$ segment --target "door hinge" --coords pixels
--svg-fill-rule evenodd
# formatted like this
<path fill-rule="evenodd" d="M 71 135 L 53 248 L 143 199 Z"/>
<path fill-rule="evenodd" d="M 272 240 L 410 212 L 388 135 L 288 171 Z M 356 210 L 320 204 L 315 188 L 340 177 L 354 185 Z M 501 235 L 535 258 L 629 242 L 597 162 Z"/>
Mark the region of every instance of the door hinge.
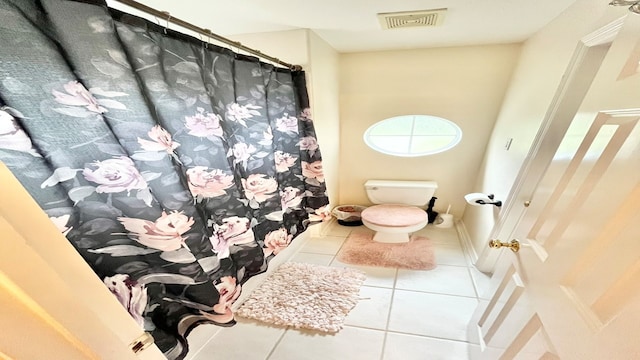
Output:
<path fill-rule="evenodd" d="M 153 338 L 150 334 L 145 332 L 140 336 L 128 345 L 133 352 L 134 353 L 138 353 L 142 351 L 155 342 Z"/>

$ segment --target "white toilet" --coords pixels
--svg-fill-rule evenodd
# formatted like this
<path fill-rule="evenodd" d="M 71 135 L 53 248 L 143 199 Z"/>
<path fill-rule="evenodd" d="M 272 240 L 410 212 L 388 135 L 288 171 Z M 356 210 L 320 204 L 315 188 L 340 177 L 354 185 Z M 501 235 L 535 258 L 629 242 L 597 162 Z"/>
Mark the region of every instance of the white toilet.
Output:
<path fill-rule="evenodd" d="M 437 189 L 437 183 L 433 181 L 403 181 L 381 180 L 368 180 L 365 184 L 366 192 L 370 201 L 376 205 L 366 208 L 361 214 L 363 224 L 370 229 L 376 231 L 373 240 L 378 242 L 391 243 L 400 243 L 409 242 L 409 235 L 425 227 L 428 223 L 428 217 L 425 208 Z"/>

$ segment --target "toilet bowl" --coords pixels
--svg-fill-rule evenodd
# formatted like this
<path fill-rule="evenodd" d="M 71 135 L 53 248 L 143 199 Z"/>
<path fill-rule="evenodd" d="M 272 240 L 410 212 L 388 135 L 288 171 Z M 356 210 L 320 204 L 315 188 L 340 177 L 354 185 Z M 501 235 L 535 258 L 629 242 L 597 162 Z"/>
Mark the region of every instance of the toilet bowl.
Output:
<path fill-rule="evenodd" d="M 428 223 L 428 217 L 425 210 L 418 206 L 426 206 L 437 188 L 437 183 L 433 181 L 402 181 L 380 180 L 370 180 L 365 183 L 365 188 L 370 201 L 376 204 L 363 210 L 361 214 L 363 225 L 376 232 L 372 240 L 379 242 L 392 243 L 403 243 L 410 241 L 410 234 L 424 228 Z"/>

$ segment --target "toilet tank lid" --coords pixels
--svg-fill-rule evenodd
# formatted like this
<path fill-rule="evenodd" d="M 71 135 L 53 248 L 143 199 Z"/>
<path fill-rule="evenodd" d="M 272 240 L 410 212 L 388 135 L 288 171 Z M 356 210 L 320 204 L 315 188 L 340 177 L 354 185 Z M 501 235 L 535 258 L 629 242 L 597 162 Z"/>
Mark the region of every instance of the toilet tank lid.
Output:
<path fill-rule="evenodd" d="M 436 181 L 411 181 L 389 180 L 367 180 L 365 183 L 365 188 L 380 187 L 406 187 L 435 188 L 439 187 Z"/>

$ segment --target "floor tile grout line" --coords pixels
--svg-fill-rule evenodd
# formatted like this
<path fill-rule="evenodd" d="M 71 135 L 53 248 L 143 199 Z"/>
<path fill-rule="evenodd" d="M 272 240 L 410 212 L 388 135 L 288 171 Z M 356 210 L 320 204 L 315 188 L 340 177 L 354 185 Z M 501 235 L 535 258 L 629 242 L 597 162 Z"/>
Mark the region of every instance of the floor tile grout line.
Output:
<path fill-rule="evenodd" d="M 348 325 L 344 324 L 347 326 L 371 330 L 382 331 L 383 335 L 382 346 L 380 354 L 380 360 L 383 360 L 387 335 L 387 331 L 388 325 L 390 319 L 392 303 L 393 303 L 393 296 L 395 284 L 397 280 L 397 276 L 398 272 L 396 267 L 394 274 L 394 281 L 391 288 L 385 287 L 361 285 L 364 287 L 368 287 L 391 290 L 391 296 L 389 302 L 389 310 L 385 324 L 384 329 L 369 328 L 360 326 Z M 333 264 L 333 260 L 337 260 L 337 256 L 340 251 L 345 245 L 348 239 L 352 232 L 350 232 L 345 238 L 342 244 L 336 253 L 332 260 L 330 264 Z"/>
<path fill-rule="evenodd" d="M 343 328 L 354 328 L 368 330 L 380 332 L 386 332 L 386 330 L 385 329 L 377 328 L 369 326 L 360 325 L 348 324 L 344 323 Z"/>
<path fill-rule="evenodd" d="M 371 285 L 363 284 L 362 287 L 376 288 L 379 289 L 393 290 L 393 287 L 389 287 L 378 285 Z"/>
<path fill-rule="evenodd" d="M 454 339 L 442 337 L 433 336 L 429 335 L 418 334 L 393 330 L 387 330 L 386 333 L 398 334 L 403 335 L 413 336 L 423 338 L 435 339 L 460 343 L 467 344 L 471 345 L 472 343 L 466 340 Z"/>
<path fill-rule="evenodd" d="M 395 290 L 397 285 L 399 272 L 399 268 L 395 268 L 394 277 L 393 288 L 395 292 Z"/>
<path fill-rule="evenodd" d="M 278 339 L 274 344 L 274 345 L 269 352 L 266 357 L 265 360 L 268 360 L 273 354 L 278 346 L 279 345 L 289 329 L 289 327 L 288 327 L 286 328 L 285 328 L 281 335 Z"/>
<path fill-rule="evenodd" d="M 218 329 L 217 328 L 214 334 L 209 337 L 207 341 L 205 341 L 202 345 L 192 356 L 187 359 L 192 360 L 196 360 L 199 353 L 217 336 L 221 333 L 222 327 Z M 189 352 L 191 352 L 191 348 L 190 347 Z"/>
<path fill-rule="evenodd" d="M 382 346 L 380 356 L 380 360 L 384 360 L 384 356 L 385 352 L 387 338 L 388 332 L 386 331 L 384 331 L 382 343 Z"/>
<path fill-rule="evenodd" d="M 468 268 L 469 266 L 470 265 L 451 264 L 442 263 L 438 263 L 436 262 L 437 267 L 436 268 L 440 266 L 454 267 L 461 268 L 459 267 Z M 418 269 L 413 269 L 397 268 L 400 270 L 419 271 L 428 272 L 434 270 L 435 268 L 430 270 Z"/>
<path fill-rule="evenodd" d="M 301 248 L 298 252 L 298 254 L 302 253 L 319 255 L 323 255 L 332 256 L 335 258 L 340 250 L 344 245 L 349 235 L 345 235 L 347 236 L 331 236 L 332 237 L 341 238 L 342 242 L 338 248 L 335 252 L 336 253 L 322 253 L 316 252 L 304 251 L 304 248 Z M 322 235 L 318 237 L 315 238 L 320 239 L 324 239 L 328 237 L 329 237 L 329 235 Z"/>
<path fill-rule="evenodd" d="M 385 325 L 384 331 L 383 342 L 380 356 L 380 360 L 383 360 L 384 358 L 385 351 L 387 339 L 389 325 L 390 323 L 391 315 L 393 308 L 394 298 L 396 289 L 395 287 L 397 282 L 398 272 L 398 268 L 396 268 L 394 274 L 394 278 L 393 285 L 391 289 L 391 296 L 389 302 L 389 308 Z"/>
<path fill-rule="evenodd" d="M 345 236 L 344 236 L 343 240 L 340 246 L 334 255 L 334 259 L 331 260 L 337 259 L 338 252 L 339 253 L 345 245 L 347 241 L 349 236 L 351 235 L 351 231 Z"/>
<path fill-rule="evenodd" d="M 398 288 L 394 288 L 394 290 L 398 290 L 402 291 L 409 292 L 424 294 L 431 294 L 438 295 L 451 296 L 465 298 L 473 299 L 477 299 L 478 297 L 474 295 L 473 296 L 467 295 L 463 295 L 447 293 L 443 293 L 431 291 L 427 291 L 415 290 Z"/>

